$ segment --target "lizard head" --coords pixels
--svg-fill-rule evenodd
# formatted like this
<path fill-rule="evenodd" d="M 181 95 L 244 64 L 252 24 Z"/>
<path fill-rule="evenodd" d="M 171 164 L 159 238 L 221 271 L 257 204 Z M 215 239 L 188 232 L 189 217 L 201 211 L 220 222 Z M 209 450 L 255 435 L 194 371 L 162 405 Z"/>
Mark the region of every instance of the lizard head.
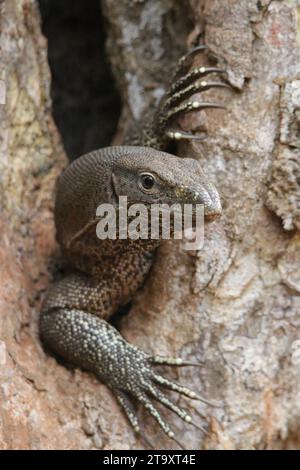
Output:
<path fill-rule="evenodd" d="M 222 208 L 219 195 L 215 187 L 208 179 L 205 175 L 198 161 L 190 158 L 179 158 L 167 153 L 148 148 L 140 147 L 123 147 L 124 151 L 115 162 L 112 174 L 112 180 L 115 196 L 127 196 L 128 204 L 141 203 L 146 205 L 157 204 L 199 204 L 203 205 L 205 219 L 211 220 L 220 216 Z"/>
<path fill-rule="evenodd" d="M 217 190 L 204 174 L 199 163 L 195 159 L 177 157 L 170 154 L 147 147 L 121 146 L 102 149 L 85 155 L 71 163 L 62 174 L 57 183 L 55 209 L 55 219 L 57 234 L 57 239 L 62 246 L 69 247 L 72 242 L 86 235 L 97 221 L 96 212 L 99 205 L 108 203 L 119 206 L 119 196 L 127 196 L 127 206 L 138 203 L 147 206 L 148 211 L 151 204 L 165 204 L 169 206 L 191 204 L 194 210 L 196 205 L 203 205 L 205 219 L 211 220 L 221 215 L 221 204 Z M 195 209 L 191 216 L 196 215 Z"/>

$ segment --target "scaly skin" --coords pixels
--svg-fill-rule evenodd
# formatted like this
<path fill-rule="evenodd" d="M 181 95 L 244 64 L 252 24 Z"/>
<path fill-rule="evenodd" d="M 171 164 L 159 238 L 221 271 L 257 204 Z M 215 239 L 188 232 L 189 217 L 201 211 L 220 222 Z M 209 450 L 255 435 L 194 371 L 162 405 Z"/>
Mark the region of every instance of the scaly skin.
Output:
<path fill-rule="evenodd" d="M 145 281 L 160 240 L 99 240 L 96 235 L 96 209 L 100 203 L 111 203 L 117 208 L 118 196 L 127 196 L 129 204 L 140 202 L 149 206 L 153 203 L 203 204 L 206 218 L 214 218 L 221 214 L 220 200 L 216 189 L 206 178 L 198 162 L 189 158 L 182 159 L 162 151 L 172 139 L 189 139 L 198 137 L 172 128 L 171 123 L 178 114 L 208 107 L 220 107 L 220 105 L 195 101 L 181 102 L 196 92 L 213 87 L 228 86 L 222 82 L 193 82 L 209 73 L 223 73 L 218 69 L 204 69 L 193 70 L 175 81 L 151 121 L 144 126 L 137 126 L 132 130 L 129 142 L 144 145 L 112 147 L 95 151 L 76 160 L 62 173 L 57 186 L 55 216 L 57 239 L 74 273 L 56 283 L 50 290 L 45 300 L 40 319 L 40 331 L 43 339 L 54 351 L 74 364 L 91 371 L 111 388 L 136 432 L 140 431 L 137 416 L 130 400 L 131 396 L 143 404 L 169 437 L 175 439 L 174 433 L 153 404 L 151 398 L 155 398 L 187 422 L 192 422 L 191 417 L 182 409 L 170 401 L 159 387 L 165 387 L 191 398 L 203 399 L 187 388 L 162 377 L 155 370 L 156 364 L 177 365 L 189 365 L 178 359 L 151 355 L 125 341 L 116 329 L 106 322 L 120 307 L 128 303 Z M 145 190 L 141 183 L 141 172 L 151 173 L 155 180 L 151 190 Z M 184 69 L 194 52 L 203 48 L 198 48 L 180 61 L 180 70 Z"/>

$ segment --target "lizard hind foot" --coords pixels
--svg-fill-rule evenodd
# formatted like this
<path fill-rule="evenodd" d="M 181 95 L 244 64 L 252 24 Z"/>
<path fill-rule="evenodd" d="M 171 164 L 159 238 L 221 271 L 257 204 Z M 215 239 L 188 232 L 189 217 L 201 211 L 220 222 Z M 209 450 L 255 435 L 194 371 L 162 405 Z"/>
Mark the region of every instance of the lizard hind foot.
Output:
<path fill-rule="evenodd" d="M 135 432 L 141 434 L 141 428 L 131 398 L 142 404 L 157 422 L 167 436 L 181 445 L 177 440 L 175 433 L 153 403 L 153 398 L 180 417 L 183 421 L 205 431 L 202 427 L 196 424 L 186 411 L 171 401 L 159 387 L 168 389 L 187 397 L 200 400 L 205 403 L 210 403 L 188 388 L 167 379 L 156 373 L 155 367 L 160 364 L 184 366 L 192 364 L 179 359 L 157 356 L 152 356 L 126 341 L 115 328 L 95 315 L 79 309 L 62 307 L 58 306 L 43 310 L 40 319 L 40 328 L 43 339 L 55 352 L 69 361 L 93 373 L 111 388 Z"/>
<path fill-rule="evenodd" d="M 207 429 L 200 424 L 197 424 L 185 410 L 172 402 L 158 386 L 178 392 L 181 395 L 200 400 L 203 402 L 211 404 L 208 400 L 206 400 L 191 390 L 183 386 L 164 378 L 156 373 L 154 369 L 155 365 L 196 366 L 200 366 L 200 364 L 170 357 L 156 356 L 149 356 L 138 348 L 125 343 L 128 350 L 128 354 L 126 362 L 129 366 L 126 371 L 126 365 L 119 364 L 122 368 L 122 375 L 125 371 L 126 380 L 118 379 L 116 382 L 116 375 L 110 385 L 118 401 L 125 413 L 135 432 L 141 435 L 147 444 L 151 446 L 146 436 L 141 430 L 136 412 L 130 399 L 130 396 L 143 406 L 156 421 L 167 436 L 182 447 L 181 443 L 177 439 L 175 433 L 156 407 L 153 403 L 153 399 L 169 409 L 187 423 L 194 426 L 202 432 L 207 434 Z"/>
<path fill-rule="evenodd" d="M 122 355 L 118 355 L 119 359 L 117 364 L 112 368 L 116 371 L 117 367 L 120 371 L 110 378 L 107 370 L 105 373 L 108 382 L 134 430 L 137 433 L 145 440 L 146 435 L 143 435 L 136 412 L 130 398 L 134 399 L 143 406 L 156 421 L 167 436 L 181 446 L 177 439 L 174 431 L 155 405 L 153 399 L 169 409 L 187 423 L 192 425 L 206 434 L 207 432 L 206 428 L 199 424 L 195 423 L 191 416 L 182 408 L 171 401 L 164 392 L 159 389 L 160 386 L 177 392 L 181 395 L 191 398 L 200 399 L 204 402 L 208 402 L 187 388 L 166 379 L 155 373 L 155 366 L 160 364 L 182 366 L 200 365 L 185 361 L 169 357 L 157 356 L 150 356 L 138 348 L 129 344 L 119 337 L 115 344 L 115 349 L 121 348 Z M 149 441 L 144 441 L 151 445 Z"/>

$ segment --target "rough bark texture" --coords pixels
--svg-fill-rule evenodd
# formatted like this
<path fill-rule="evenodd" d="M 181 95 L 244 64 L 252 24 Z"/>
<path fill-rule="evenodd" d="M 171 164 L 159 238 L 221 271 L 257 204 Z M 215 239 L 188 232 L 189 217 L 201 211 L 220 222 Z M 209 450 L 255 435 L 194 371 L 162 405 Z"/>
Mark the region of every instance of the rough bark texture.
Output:
<path fill-rule="evenodd" d="M 187 1 L 165 0 L 104 0 L 104 11 L 108 24 L 108 50 L 124 103 L 122 127 L 126 127 L 132 114 L 138 120 L 144 109 L 159 98 L 177 58 L 200 34 L 220 63 L 226 67 L 234 90 L 221 94 L 228 106 L 228 111 L 209 111 L 203 116 L 190 116 L 181 122 L 183 127 L 196 129 L 199 123 L 206 125 L 208 137 L 205 142 L 182 147 L 181 154 L 199 158 L 206 172 L 215 182 L 223 197 L 224 216 L 207 227 L 204 248 L 198 253 L 185 252 L 180 245 L 169 243 L 162 248 L 146 289 L 138 296 L 129 315 L 123 319 L 122 331 L 126 338 L 146 349 L 203 361 L 203 368 L 179 370 L 170 374 L 205 395 L 222 402 L 216 410 L 186 401 L 185 405 L 198 421 L 202 412 L 207 414 L 212 431 L 206 437 L 163 410 L 186 448 L 299 448 L 300 386 L 299 333 L 300 317 L 300 167 L 299 118 L 300 96 L 300 8 L 297 0 L 276 1 L 194 0 Z M 135 437 L 107 388 L 85 372 L 68 370 L 43 351 L 38 338 L 37 319 L 42 295 L 49 282 L 52 261 L 56 254 L 52 218 L 52 191 L 56 176 L 65 162 L 50 113 L 49 90 L 49 73 L 46 63 L 46 44 L 40 33 L 39 18 L 35 2 L 11 0 L 1 3 L 1 60 L 6 73 L 0 77 L 0 90 L 6 89 L 6 105 L 0 105 L 1 133 L 0 346 L 0 448 L 138 448 L 144 446 Z M 175 445 L 163 436 L 142 409 L 140 415 L 155 447 L 172 449 Z"/>

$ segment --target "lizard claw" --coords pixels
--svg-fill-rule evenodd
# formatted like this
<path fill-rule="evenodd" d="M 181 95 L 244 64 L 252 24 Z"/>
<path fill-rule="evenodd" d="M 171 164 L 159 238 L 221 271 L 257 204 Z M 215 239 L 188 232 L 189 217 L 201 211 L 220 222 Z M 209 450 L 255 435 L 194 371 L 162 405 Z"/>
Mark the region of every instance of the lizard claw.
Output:
<path fill-rule="evenodd" d="M 179 59 L 176 70 L 175 71 L 174 77 L 176 78 L 179 74 L 182 74 L 183 70 L 188 69 L 192 63 L 195 54 L 199 52 L 203 52 L 203 51 L 207 50 L 207 46 L 203 44 L 194 47 L 189 50 L 186 54 Z"/>
<path fill-rule="evenodd" d="M 195 100 L 196 101 L 192 101 L 186 102 L 175 107 L 169 111 L 163 116 L 163 121 L 168 122 L 175 117 L 181 114 L 197 111 L 204 109 L 212 108 L 219 109 L 226 109 L 226 107 L 220 103 L 208 102 L 201 101 Z"/>
<path fill-rule="evenodd" d="M 203 80 L 191 84 L 186 87 L 181 89 L 174 93 L 164 102 L 163 109 L 169 109 L 174 106 L 179 102 L 189 97 L 194 94 L 199 92 L 203 92 L 212 88 L 226 88 L 230 89 L 230 86 L 224 82 L 212 81 L 210 82 Z"/>
<path fill-rule="evenodd" d="M 154 375 L 153 373 L 153 378 L 155 382 L 162 386 L 167 388 L 189 398 L 197 400 L 202 402 L 210 406 L 216 407 L 220 407 L 222 403 L 218 403 L 213 401 L 208 400 L 205 398 L 186 387 L 173 381 L 166 379 L 160 375 L 155 373 Z"/>
<path fill-rule="evenodd" d="M 175 129 L 169 129 L 166 131 L 166 135 L 169 139 L 177 141 L 182 140 L 187 140 L 202 141 L 206 139 L 206 135 L 204 134 L 195 134 Z"/>
<path fill-rule="evenodd" d="M 195 363 L 190 361 L 186 361 L 180 358 L 178 358 L 163 356 L 156 355 L 151 358 L 151 360 L 153 364 L 160 365 L 160 364 L 165 365 L 181 367 L 188 366 L 194 366 L 198 367 L 203 366 L 203 362 L 199 362 Z"/>

